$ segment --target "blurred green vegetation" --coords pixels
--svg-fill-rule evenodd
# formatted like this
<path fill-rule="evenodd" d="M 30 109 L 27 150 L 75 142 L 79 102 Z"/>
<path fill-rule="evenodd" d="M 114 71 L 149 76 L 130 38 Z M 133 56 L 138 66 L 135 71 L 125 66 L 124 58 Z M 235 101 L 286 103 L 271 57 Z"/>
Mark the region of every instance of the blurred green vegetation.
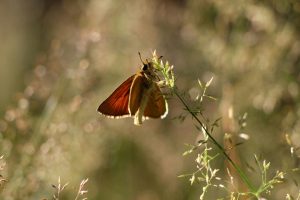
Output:
<path fill-rule="evenodd" d="M 0 2 L 0 92 L 0 155 L 4 156 L 6 164 L 0 173 L 7 181 L 2 188 L 0 198 L 5 200 L 20 199 L 51 199 L 59 176 L 63 183 L 70 182 L 62 195 L 62 199 L 75 199 L 80 181 L 89 177 L 86 187 L 88 199 L 104 199 L 119 200 L 198 199 L 201 192 L 201 185 L 191 185 L 177 176 L 194 168 L 194 157 L 181 157 L 185 148 L 184 143 L 196 143 L 198 134 L 190 117 L 183 122 L 173 119 L 183 112 L 182 107 L 174 97 L 169 100 L 170 112 L 165 120 L 148 120 L 140 127 L 133 126 L 133 119 L 112 120 L 99 115 L 96 111 L 99 104 L 123 81 L 138 70 L 140 63 L 137 52 L 141 51 L 143 56 L 150 56 L 152 50 L 156 50 L 174 65 L 178 86 L 192 96 L 198 80 L 208 81 L 213 75 L 214 80 L 209 90 L 210 95 L 217 97 L 218 101 L 206 101 L 203 109 L 206 116 L 211 119 L 222 117 L 221 126 L 214 134 L 221 142 L 225 133 L 231 133 L 235 140 L 240 140 L 239 133 L 247 133 L 251 138 L 236 148 L 238 159 L 245 170 L 255 165 L 254 154 L 271 162 L 271 174 L 281 169 L 287 173 L 285 181 L 276 187 L 267 199 L 284 199 L 287 193 L 296 197 L 299 191 L 299 171 L 292 171 L 299 166 L 299 151 L 291 155 L 289 147 L 300 147 L 300 117 L 299 96 L 300 68 L 300 2 L 293 0 L 251 1 L 225 0 L 165 0 L 161 1 L 131 0 L 127 1 L 91 0 L 43 0 L 13 1 L 5 0 Z M 224 190 L 216 189 L 208 194 L 208 200 L 228 196 Z M 238 119 L 244 112 L 248 113 L 246 129 L 239 129 Z M 249 169 L 248 173 L 254 183 L 258 184 L 260 174 Z M 226 177 L 225 164 L 220 159 L 218 166 Z M 286 133 L 291 140 L 286 141 Z"/>

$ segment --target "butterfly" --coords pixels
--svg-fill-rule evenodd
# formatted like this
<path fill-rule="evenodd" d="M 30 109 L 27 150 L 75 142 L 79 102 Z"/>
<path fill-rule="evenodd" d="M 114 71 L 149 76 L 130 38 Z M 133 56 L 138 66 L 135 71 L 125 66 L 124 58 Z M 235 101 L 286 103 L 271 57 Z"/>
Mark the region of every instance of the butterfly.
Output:
<path fill-rule="evenodd" d="M 168 105 L 166 100 L 160 89 L 158 82 L 159 82 L 159 78 L 155 71 L 156 71 L 151 61 L 149 62 L 146 58 L 146 63 L 142 59 L 140 53 L 139 54 L 141 60 L 143 64 L 140 71 L 135 74 L 131 76 L 120 85 L 103 103 L 101 103 L 97 110 L 105 116 L 113 118 L 134 117 L 134 125 L 142 125 L 143 120 L 151 118 L 163 118 L 167 116 L 168 110 Z"/>

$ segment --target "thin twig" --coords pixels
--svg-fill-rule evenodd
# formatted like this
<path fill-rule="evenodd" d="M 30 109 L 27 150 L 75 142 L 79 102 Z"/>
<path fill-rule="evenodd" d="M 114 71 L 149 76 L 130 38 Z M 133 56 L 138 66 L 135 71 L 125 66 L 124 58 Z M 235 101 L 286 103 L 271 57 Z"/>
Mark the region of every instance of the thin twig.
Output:
<path fill-rule="evenodd" d="M 226 158 L 232 165 L 240 175 L 240 176 L 247 185 L 251 192 L 256 190 L 252 184 L 245 173 L 241 170 L 239 166 L 232 160 L 226 152 L 224 148 L 219 144 L 209 132 L 202 122 L 200 120 L 195 114 L 195 113 L 191 111 L 191 110 L 183 98 L 181 97 L 176 88 L 172 88 L 174 93 L 182 103 L 185 107 L 186 109 L 200 125 L 211 140 L 215 146 L 216 145 L 218 147 Z"/>

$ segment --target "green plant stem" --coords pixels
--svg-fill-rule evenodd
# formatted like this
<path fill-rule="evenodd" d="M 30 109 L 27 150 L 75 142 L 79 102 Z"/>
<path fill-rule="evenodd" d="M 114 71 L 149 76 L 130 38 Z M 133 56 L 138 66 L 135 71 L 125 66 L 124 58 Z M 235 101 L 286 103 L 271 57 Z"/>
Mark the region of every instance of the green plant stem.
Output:
<path fill-rule="evenodd" d="M 182 103 L 188 111 L 196 120 L 200 125 L 211 140 L 213 143 L 215 145 L 220 149 L 223 154 L 226 158 L 228 160 L 238 173 L 242 179 L 243 181 L 248 187 L 251 193 L 256 190 L 255 189 L 254 187 L 251 183 L 248 177 L 247 176 L 241 169 L 229 156 L 226 152 L 224 148 L 219 144 L 209 132 L 202 122 L 200 120 L 195 114 L 195 113 L 191 111 L 191 110 L 185 101 L 178 92 L 176 88 L 172 88 L 174 93 Z"/>

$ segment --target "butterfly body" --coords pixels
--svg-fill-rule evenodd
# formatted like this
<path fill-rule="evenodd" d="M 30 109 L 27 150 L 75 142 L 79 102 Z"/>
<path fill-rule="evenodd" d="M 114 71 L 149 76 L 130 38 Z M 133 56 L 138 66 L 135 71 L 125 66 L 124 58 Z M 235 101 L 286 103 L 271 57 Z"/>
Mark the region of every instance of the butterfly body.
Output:
<path fill-rule="evenodd" d="M 154 72 L 151 61 L 150 63 L 144 64 L 141 71 L 130 77 L 119 86 L 98 108 L 98 112 L 108 117 L 116 118 L 129 117 L 134 117 L 134 125 L 140 125 L 144 119 L 153 118 L 164 118 L 168 112 L 168 108 L 167 103 L 157 83 L 158 77 Z"/>

